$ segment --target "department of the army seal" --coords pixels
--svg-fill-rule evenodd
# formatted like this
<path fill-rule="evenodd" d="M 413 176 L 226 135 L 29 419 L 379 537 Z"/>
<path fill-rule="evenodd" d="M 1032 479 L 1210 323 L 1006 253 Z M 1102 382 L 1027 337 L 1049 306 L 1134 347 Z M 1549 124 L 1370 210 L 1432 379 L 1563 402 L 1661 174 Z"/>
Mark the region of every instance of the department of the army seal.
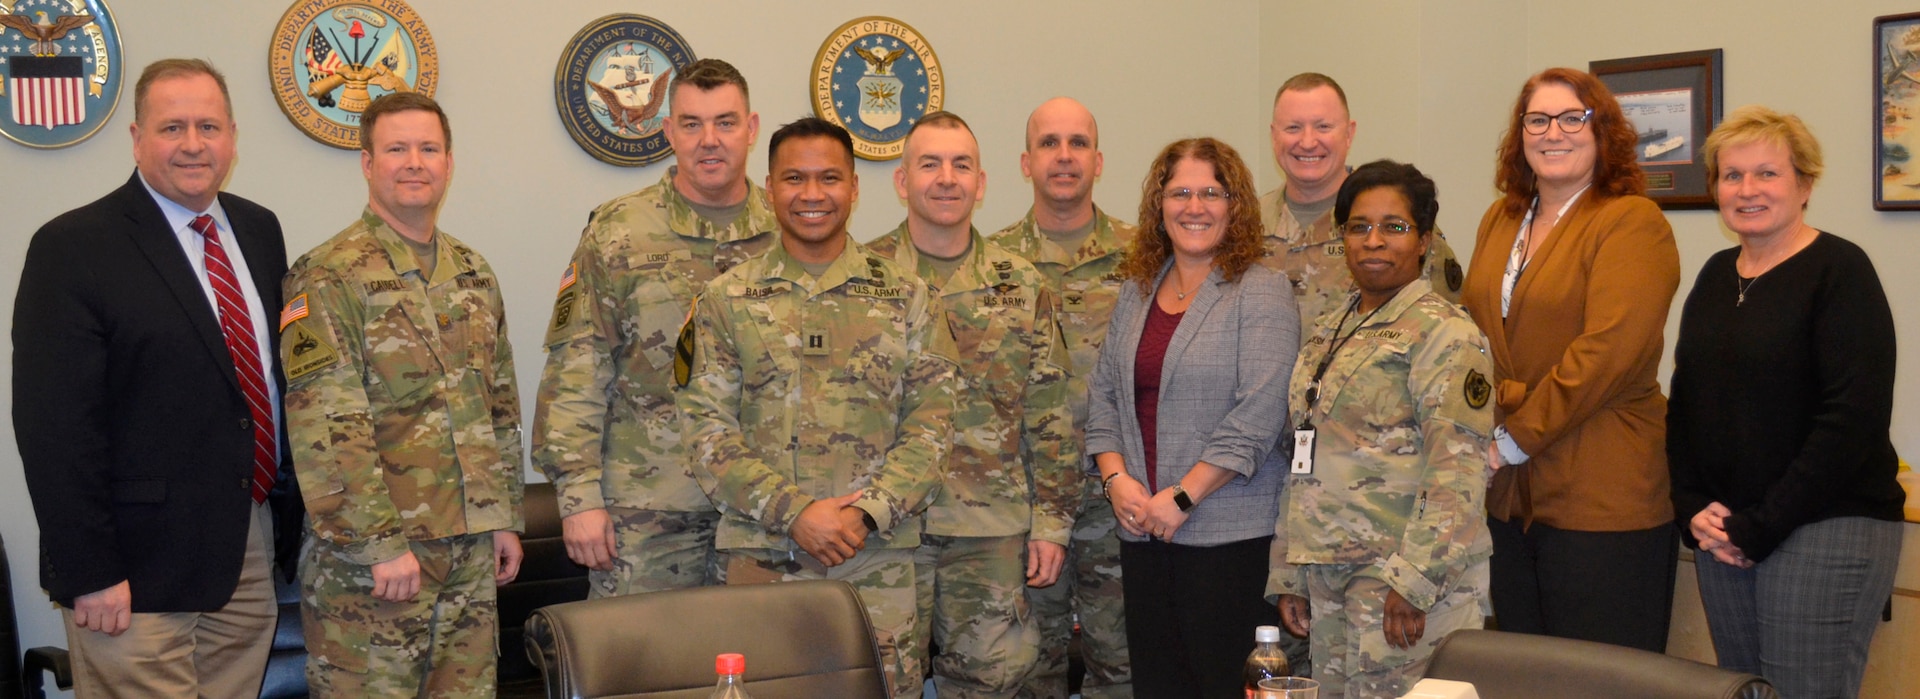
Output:
<path fill-rule="evenodd" d="M 359 149 L 359 115 L 374 98 L 396 91 L 413 91 L 432 97 L 438 82 L 437 49 L 422 19 L 403 0 L 380 0 L 376 3 L 353 0 L 297 0 L 283 15 L 269 44 L 269 79 L 278 104 L 292 122 L 314 140 L 342 149 Z"/>
<path fill-rule="evenodd" d="M 668 113 L 670 76 L 698 59 L 683 37 L 668 26 L 652 18 L 634 14 L 614 14 L 597 19 L 582 28 L 562 50 L 555 76 L 555 99 L 561 120 L 573 140 L 596 159 L 619 166 L 641 166 L 661 160 L 673 152 L 663 130 Z"/>
<path fill-rule="evenodd" d="M 835 30 L 821 46 L 813 68 L 811 88 L 816 116 L 847 128 L 853 139 L 856 156 L 869 160 L 890 160 L 902 155 L 906 133 L 921 116 L 941 109 L 944 99 L 944 75 L 933 49 L 915 29 L 890 17 L 869 16 L 850 21 Z"/>
<path fill-rule="evenodd" d="M 120 39 L 112 15 L 104 0 L 0 0 L 0 135 L 33 148 L 54 149 L 75 145 L 93 136 L 108 121 L 119 101 L 122 75 Z"/>

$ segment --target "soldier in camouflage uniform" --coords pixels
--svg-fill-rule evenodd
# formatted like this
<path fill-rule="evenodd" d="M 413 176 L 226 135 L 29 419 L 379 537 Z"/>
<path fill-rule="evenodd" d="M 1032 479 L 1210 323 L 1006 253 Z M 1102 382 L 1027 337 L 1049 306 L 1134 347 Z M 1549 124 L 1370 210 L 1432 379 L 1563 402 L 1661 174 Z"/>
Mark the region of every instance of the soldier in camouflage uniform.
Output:
<path fill-rule="evenodd" d="M 1489 604 L 1487 582 L 1491 549 L 1485 511 L 1492 369 L 1482 334 L 1464 310 L 1435 293 L 1420 271 L 1435 211 L 1432 183 L 1410 166 L 1380 161 L 1356 170 L 1340 194 L 1335 214 L 1345 222 L 1346 255 L 1360 289 L 1338 310 L 1320 318 L 1300 352 L 1290 387 L 1291 424 L 1295 426 L 1294 463 L 1272 549 L 1266 594 L 1278 603 L 1290 631 L 1310 634 L 1314 671 L 1324 697 L 1401 697 L 1421 675 L 1434 647 L 1453 629 L 1480 628 Z"/>
<path fill-rule="evenodd" d="M 549 352 L 537 399 L 533 430 L 533 462 L 555 484 L 569 557 L 589 569 L 590 596 L 599 597 L 713 584 L 722 578 L 712 539 L 720 516 L 691 475 L 681 443 L 683 418 L 673 405 L 672 365 L 675 339 L 698 292 L 715 276 L 774 245 L 777 226 L 763 190 L 746 180 L 746 158 L 757 134 L 758 116 L 749 109 L 746 81 L 731 65 L 716 59 L 701 59 L 673 74 L 666 137 L 673 144 L 676 164 L 659 183 L 597 207 L 562 278 L 545 342 Z"/>
<path fill-rule="evenodd" d="M 1293 284 L 1303 326 L 1310 326 L 1328 310 L 1337 311 L 1353 290 L 1352 278 L 1347 269 L 1342 241 L 1337 231 L 1331 209 L 1334 197 L 1348 174 L 1346 159 L 1357 124 L 1350 118 L 1343 89 L 1329 77 L 1316 73 L 1302 73 L 1286 81 L 1277 93 L 1270 130 L 1275 158 L 1285 175 L 1285 185 L 1261 196 L 1260 203 L 1267 234 L 1267 252 L 1262 264 L 1286 275 Z M 1457 304 L 1464 273 L 1442 232 L 1432 230 L 1432 246 L 1423 275 L 1446 300 Z"/>
<path fill-rule="evenodd" d="M 1062 97 L 1045 102 L 1030 115 L 1021 162 L 1023 174 L 1033 181 L 1034 204 L 1024 219 L 994 234 L 989 240 L 1030 261 L 1046 278 L 1072 366 L 1068 391 L 1076 447 L 1083 441 L 1087 413 L 1088 377 L 1097 361 L 1113 308 L 1124 281 L 1117 271 L 1137 228 L 1098 209 L 1091 199 L 1092 188 L 1103 167 L 1094 117 L 1078 101 Z M 1064 570 L 1056 585 L 1028 586 L 1028 596 L 1041 636 L 1037 668 L 1018 696 L 1045 699 L 1068 699 L 1068 651 L 1076 614 L 1082 630 L 1082 654 L 1086 669 L 1081 694 L 1088 699 L 1123 699 L 1132 696 L 1115 517 L 1097 479 L 1087 478 L 1081 468 L 1076 480 L 1083 506 L 1074 524 Z"/>
<path fill-rule="evenodd" d="M 985 180 L 974 135 L 962 119 L 945 111 L 925 115 L 910 129 L 894 183 L 910 212 L 897 229 L 869 244 L 869 250 L 919 274 L 945 306 L 967 381 L 953 412 L 954 445 L 943 469 L 941 490 L 926 512 L 923 538 L 916 553 L 917 643 L 940 647 L 932 665 L 935 688 L 942 698 L 1012 697 L 1036 663 L 1038 637 L 1024 592 L 1026 584 L 1053 585 L 1063 565 L 1084 478 L 1067 399 L 1069 362 L 1045 279 L 1031 264 L 985 240 L 970 224 L 974 205 L 984 197 Z"/>
<path fill-rule="evenodd" d="M 436 228 L 437 211 L 452 171 L 450 131 L 437 103 L 417 93 L 399 92 L 378 99 L 362 114 L 362 164 L 371 194 L 359 220 L 297 261 L 287 276 L 280 324 L 287 381 L 284 404 L 292 455 L 308 510 L 311 535 L 300 568 L 309 682 L 315 697 L 423 696 L 494 697 L 497 632 L 496 586 L 513 580 L 520 562 L 522 467 L 518 395 L 498 279 L 479 254 Z"/>
<path fill-rule="evenodd" d="M 676 349 L 688 364 L 676 405 L 688 415 L 686 443 L 694 475 L 722 513 L 715 544 L 727 554 L 727 584 L 827 578 L 844 580 L 856 587 L 872 622 L 892 696 L 919 697 L 923 673 L 913 641 L 915 618 L 913 551 L 920 541 L 921 514 L 937 486 L 952 438 L 951 415 L 959 386 L 953 341 L 937 300 L 914 273 L 853 243 L 845 228 L 858 194 L 851 140 L 843 128 L 809 117 L 784 126 L 771 137 L 768 192 L 781 227 L 781 244 L 709 282 Z"/>

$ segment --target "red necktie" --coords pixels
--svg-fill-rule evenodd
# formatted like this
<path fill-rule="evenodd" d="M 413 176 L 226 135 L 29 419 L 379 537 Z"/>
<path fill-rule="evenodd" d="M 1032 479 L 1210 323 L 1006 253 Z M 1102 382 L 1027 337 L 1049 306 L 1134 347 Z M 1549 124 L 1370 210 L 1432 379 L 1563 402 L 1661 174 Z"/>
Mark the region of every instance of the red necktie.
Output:
<path fill-rule="evenodd" d="M 249 406 L 254 437 L 254 468 L 251 495 L 256 503 L 263 502 L 277 477 L 276 440 L 265 376 L 251 318 L 236 275 L 229 262 L 212 217 L 200 214 L 190 225 L 203 236 L 206 274 L 216 296 L 220 323 L 227 349 L 235 367 L 238 383 Z"/>

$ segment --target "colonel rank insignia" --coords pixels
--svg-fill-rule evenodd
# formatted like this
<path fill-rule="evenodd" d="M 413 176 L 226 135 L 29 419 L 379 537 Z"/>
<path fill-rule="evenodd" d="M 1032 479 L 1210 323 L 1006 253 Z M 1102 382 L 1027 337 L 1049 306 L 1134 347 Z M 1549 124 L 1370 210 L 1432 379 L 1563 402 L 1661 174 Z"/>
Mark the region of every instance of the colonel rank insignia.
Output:
<path fill-rule="evenodd" d="M 811 88 L 816 116 L 847 128 L 853 139 L 856 156 L 868 160 L 891 160 L 902 155 L 906 133 L 921 116 L 941 109 L 944 98 L 944 75 L 933 49 L 915 29 L 892 18 L 873 16 L 850 21 L 833 32 L 821 46 L 812 71 Z"/>
<path fill-rule="evenodd" d="M 20 144 L 49 150 L 74 145 L 91 137 L 107 122 L 119 100 L 122 74 L 120 40 L 110 11 L 103 0 L 0 0 L 0 133 Z"/>
<path fill-rule="evenodd" d="M 664 159 L 673 151 L 662 129 L 669 113 L 669 83 L 676 72 L 698 59 L 683 37 L 668 26 L 652 18 L 634 14 L 613 14 L 593 21 L 580 30 L 563 49 L 555 75 L 555 99 L 561 121 L 574 141 L 592 156 L 606 163 L 623 166 L 641 166 Z"/>
<path fill-rule="evenodd" d="M 339 149 L 359 149 L 359 116 L 374 98 L 393 92 L 412 91 L 431 97 L 437 85 L 438 71 L 436 47 L 422 19 L 403 0 L 380 0 L 372 5 L 358 0 L 298 0 L 288 9 L 276 27 L 269 47 L 269 78 L 277 102 L 289 119 L 311 138 Z"/>

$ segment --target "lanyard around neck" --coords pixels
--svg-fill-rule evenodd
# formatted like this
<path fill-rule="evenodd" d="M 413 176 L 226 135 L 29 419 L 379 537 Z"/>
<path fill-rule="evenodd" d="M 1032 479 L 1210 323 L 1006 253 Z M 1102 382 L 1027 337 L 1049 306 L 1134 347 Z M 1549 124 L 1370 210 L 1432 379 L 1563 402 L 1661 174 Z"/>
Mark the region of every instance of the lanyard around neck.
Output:
<path fill-rule="evenodd" d="M 1332 330 L 1328 350 L 1318 364 L 1305 394 L 1306 406 L 1299 429 L 1306 430 L 1311 429 L 1311 415 L 1320 397 L 1320 384 L 1339 350 L 1376 314 L 1389 303 L 1383 303 L 1361 318 L 1356 324 L 1344 337 L 1340 335 L 1340 330 L 1361 301 L 1357 294 L 1347 305 L 1343 314 Z"/>

